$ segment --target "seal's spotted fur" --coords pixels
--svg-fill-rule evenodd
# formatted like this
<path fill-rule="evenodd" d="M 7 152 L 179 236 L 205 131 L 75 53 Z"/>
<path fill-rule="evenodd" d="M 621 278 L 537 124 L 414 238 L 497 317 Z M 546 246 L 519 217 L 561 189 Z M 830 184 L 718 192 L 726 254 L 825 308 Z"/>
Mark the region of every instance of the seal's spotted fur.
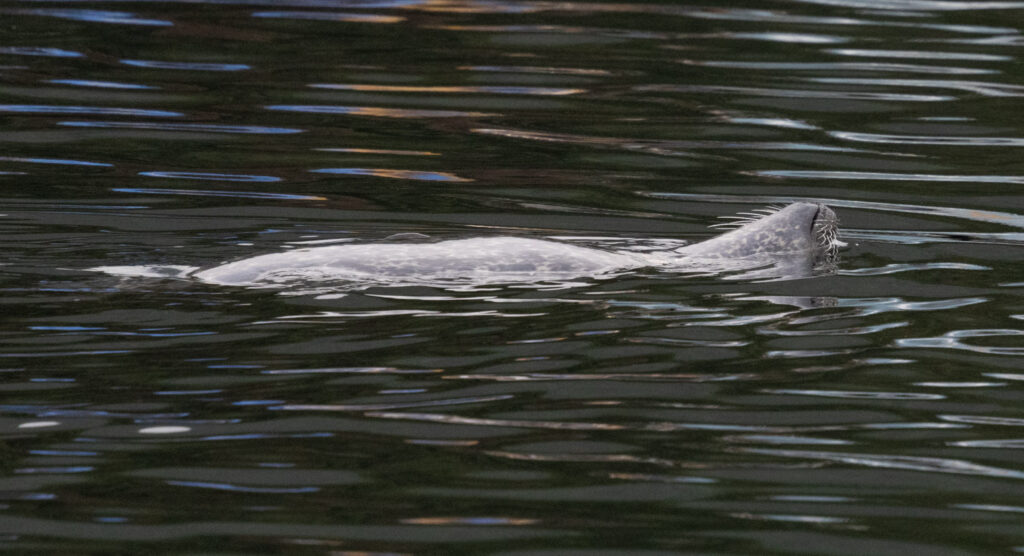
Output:
<path fill-rule="evenodd" d="M 652 267 L 681 272 L 710 272 L 772 267 L 772 272 L 752 276 L 796 277 L 811 275 L 814 269 L 834 264 L 837 247 L 837 220 L 833 211 L 822 204 L 795 203 L 785 207 L 771 207 L 753 212 L 740 213 L 735 221 L 717 225 L 734 229 L 709 240 L 673 250 L 649 252 L 615 251 L 585 247 L 557 241 L 510 237 L 473 238 L 435 242 L 389 242 L 369 244 L 350 244 L 303 249 L 254 257 L 198 272 L 194 276 L 206 282 L 227 285 L 269 285 L 316 281 L 343 281 L 366 285 L 426 285 L 481 284 L 564 281 L 582 277 L 607 277 L 645 267 Z"/>

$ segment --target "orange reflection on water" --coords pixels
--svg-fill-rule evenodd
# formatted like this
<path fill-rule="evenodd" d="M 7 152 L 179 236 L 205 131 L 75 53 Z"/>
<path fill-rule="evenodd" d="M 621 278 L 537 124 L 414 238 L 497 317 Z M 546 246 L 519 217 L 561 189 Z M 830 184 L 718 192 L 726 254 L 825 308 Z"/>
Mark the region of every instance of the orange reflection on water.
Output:
<path fill-rule="evenodd" d="M 342 175 L 364 176 L 423 181 L 464 182 L 475 181 L 469 178 L 464 178 L 447 172 L 424 171 L 378 168 L 359 168 L 349 167 L 347 168 L 325 168 L 310 170 L 314 173 Z"/>
<path fill-rule="evenodd" d="M 473 93 L 508 94 L 551 96 L 559 96 L 572 95 L 586 92 L 586 89 L 570 88 L 536 87 L 524 86 L 409 86 L 365 84 L 311 84 L 310 87 L 320 89 L 347 90 L 369 92 L 433 93 Z"/>
<path fill-rule="evenodd" d="M 405 524 L 428 525 L 531 525 L 539 523 L 540 520 L 527 518 L 518 518 L 487 516 L 481 517 L 428 517 L 403 519 L 399 522 Z"/>
<path fill-rule="evenodd" d="M 316 151 L 327 152 L 334 152 L 358 154 L 379 154 L 409 156 L 440 156 L 441 153 L 426 151 L 398 150 L 386 149 L 355 148 L 317 148 Z"/>
<path fill-rule="evenodd" d="M 497 115 L 492 113 L 449 110 L 405 109 L 363 106 L 361 107 L 354 107 L 346 113 L 353 115 L 398 118 L 431 118 L 454 117 L 488 117 Z"/>

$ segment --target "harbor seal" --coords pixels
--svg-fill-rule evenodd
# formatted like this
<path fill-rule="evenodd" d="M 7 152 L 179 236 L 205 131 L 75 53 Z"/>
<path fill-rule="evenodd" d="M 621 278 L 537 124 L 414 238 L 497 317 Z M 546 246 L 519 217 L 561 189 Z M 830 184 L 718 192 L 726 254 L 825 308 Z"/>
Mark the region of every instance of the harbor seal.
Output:
<path fill-rule="evenodd" d="M 837 240 L 838 220 L 833 210 L 822 204 L 799 202 L 783 207 L 771 207 L 730 217 L 734 220 L 716 225 L 732 229 L 709 240 L 677 248 L 643 252 L 588 247 L 560 241 L 519 237 L 482 237 L 431 242 L 405 240 L 313 247 L 256 256 L 187 274 L 205 283 L 234 286 L 269 287 L 302 284 L 344 282 L 358 289 L 378 285 L 426 285 L 443 287 L 469 285 L 561 282 L 583 278 L 609 278 L 646 268 L 683 273 L 709 273 L 732 272 L 742 278 L 800 278 L 833 270 L 841 243 Z"/>

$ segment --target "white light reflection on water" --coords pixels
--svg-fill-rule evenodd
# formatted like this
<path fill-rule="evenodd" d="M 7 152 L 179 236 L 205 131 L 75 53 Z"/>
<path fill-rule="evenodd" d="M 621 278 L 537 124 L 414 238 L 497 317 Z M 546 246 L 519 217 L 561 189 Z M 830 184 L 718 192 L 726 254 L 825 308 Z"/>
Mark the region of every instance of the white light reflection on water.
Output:
<path fill-rule="evenodd" d="M 147 171 L 138 173 L 142 176 L 171 179 L 207 180 L 212 181 L 253 182 L 273 183 L 281 181 L 281 178 L 274 176 L 239 174 L 227 174 L 207 172 L 185 172 L 163 171 Z"/>
<path fill-rule="evenodd" d="M 931 348 L 960 350 L 997 355 L 1019 355 L 1024 354 L 1024 346 L 1017 347 L 1013 346 L 988 346 L 969 344 L 963 341 L 965 339 L 987 337 L 1017 337 L 1024 336 L 1024 330 L 1014 329 L 967 329 L 950 331 L 940 336 L 916 338 L 902 338 L 895 341 L 896 346 L 908 348 Z"/>
<path fill-rule="evenodd" d="M 855 453 L 827 452 L 738 447 L 736 450 L 746 453 L 792 458 L 816 460 L 860 466 L 938 473 L 958 474 L 1011 479 L 1024 479 L 1024 472 L 1020 471 L 977 464 L 965 460 L 944 458 Z"/>
<path fill-rule="evenodd" d="M 76 114 L 122 116 L 155 117 L 182 117 L 184 113 L 175 111 L 135 108 L 84 106 L 50 105 L 5 104 L 0 104 L 0 112 L 31 114 Z"/>
<path fill-rule="evenodd" d="M 87 128 L 131 129 L 142 130 L 215 133 L 244 134 L 292 134 L 301 133 L 306 130 L 295 128 L 287 128 L 247 125 L 232 125 L 193 123 L 158 123 L 136 122 L 84 121 L 63 121 L 56 124 L 60 126 Z"/>
<path fill-rule="evenodd" d="M 357 84 L 327 84 L 320 83 L 307 85 L 317 89 L 393 93 L 391 92 L 412 93 L 470 93 L 552 96 L 563 96 L 584 93 L 586 89 L 538 87 L 518 86 L 428 86 Z"/>
<path fill-rule="evenodd" d="M 6 10 L 7 12 L 22 15 L 31 15 L 57 18 L 78 21 L 98 23 L 133 25 L 146 26 L 172 26 L 173 22 L 165 20 L 141 18 L 129 12 L 83 9 L 29 9 L 25 10 Z"/>
<path fill-rule="evenodd" d="M 279 200 L 294 200 L 317 201 L 327 200 L 325 197 L 305 195 L 263 192 L 252 192 L 234 191 L 177 189 L 161 188 L 112 188 L 111 191 L 138 194 L 167 195 L 200 196 L 205 197 L 226 197 L 260 199 Z"/>
<path fill-rule="evenodd" d="M 399 23 L 406 20 L 406 17 L 373 14 L 342 12 L 298 11 L 258 11 L 252 13 L 252 17 L 270 19 L 286 19 L 364 23 L 375 23 L 388 24 Z"/>
<path fill-rule="evenodd" d="M 914 80 L 910 79 L 850 78 L 808 78 L 809 81 L 817 83 L 897 87 L 902 89 L 907 87 L 949 89 L 990 97 L 1017 97 L 1024 96 L 1024 86 L 1001 83 L 977 81 L 953 80 L 922 79 Z"/>
<path fill-rule="evenodd" d="M 475 112 L 454 110 L 410 109 L 391 108 L 368 106 L 311 105 L 269 105 L 264 108 L 271 111 L 296 112 L 314 114 L 346 115 L 394 118 L 474 118 L 493 116 L 497 115 L 492 113 Z"/>
<path fill-rule="evenodd" d="M 831 390 L 787 389 L 764 389 L 763 392 L 772 394 L 813 396 L 834 398 L 880 400 L 907 400 L 911 401 L 930 400 L 939 400 L 946 399 L 946 395 L 935 394 L 904 392 L 847 391 Z"/>

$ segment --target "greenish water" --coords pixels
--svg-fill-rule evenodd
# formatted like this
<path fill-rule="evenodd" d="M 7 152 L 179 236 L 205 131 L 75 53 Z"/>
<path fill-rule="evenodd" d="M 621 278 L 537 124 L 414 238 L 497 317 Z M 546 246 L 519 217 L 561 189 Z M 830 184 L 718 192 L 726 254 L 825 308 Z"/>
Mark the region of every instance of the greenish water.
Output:
<path fill-rule="evenodd" d="M 335 0 L 6 1 L 0 7 L 0 547 L 14 553 L 73 554 L 762 554 L 979 554 L 1024 551 L 1024 413 L 1023 161 L 1022 3 L 909 0 L 749 1 L 730 4 Z M 374 241 L 407 231 L 445 239 L 503 235 L 609 243 L 632 249 L 710 238 L 715 217 L 791 201 L 825 202 L 838 212 L 846 248 L 835 275 L 776 281 L 642 271 L 613 278 L 472 287 L 377 287 L 353 290 L 307 281 L 266 289 L 215 286 L 185 277 L 117 277 L 96 267 L 197 268 L 295 248 Z"/>

